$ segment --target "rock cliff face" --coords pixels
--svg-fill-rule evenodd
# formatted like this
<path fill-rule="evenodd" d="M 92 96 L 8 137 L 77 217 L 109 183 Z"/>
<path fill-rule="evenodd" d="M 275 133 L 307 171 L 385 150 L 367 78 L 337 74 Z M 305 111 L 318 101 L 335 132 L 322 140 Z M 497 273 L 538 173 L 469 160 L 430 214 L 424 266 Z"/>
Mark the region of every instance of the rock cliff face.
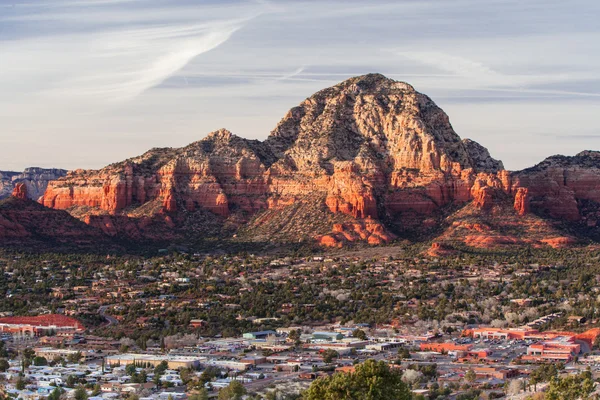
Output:
<path fill-rule="evenodd" d="M 600 152 L 590 151 L 584 151 L 573 157 L 561 156 L 553 156 L 548 158 L 534 167 L 514 173 L 512 180 L 512 190 L 517 192 L 520 187 L 527 188 L 527 196 L 529 200 L 529 207 L 536 213 L 558 219 L 562 219 L 573 222 L 584 221 L 595 225 L 599 215 L 584 215 L 582 208 L 585 202 L 600 203 Z"/>
<path fill-rule="evenodd" d="M 12 182 L 12 178 L 18 174 L 17 172 L 7 171 L 0 171 L 0 198 L 5 198 L 10 196 L 14 187 Z"/>
<path fill-rule="evenodd" d="M 67 171 L 59 169 L 46 169 L 33 167 L 25 169 L 23 172 L 18 172 L 0 171 L 0 199 L 2 199 L 10 196 L 16 185 L 21 184 L 25 185 L 29 198 L 37 201 L 44 193 L 49 182 L 57 179 L 66 175 Z"/>
<path fill-rule="evenodd" d="M 454 131 L 446 114 L 429 98 L 405 83 L 394 81 L 376 73 L 350 79 L 317 93 L 290 110 L 264 142 L 243 139 L 224 129 L 209 134 L 206 138 L 179 149 L 153 149 L 142 155 L 98 170 L 77 170 L 50 182 L 40 201 L 46 207 L 63 210 L 111 236 L 124 236 L 134 239 L 152 238 L 176 231 L 198 215 L 210 216 L 212 225 L 244 240 L 272 240 L 293 241 L 313 239 L 326 246 L 342 246 L 350 242 L 385 243 L 397 237 L 428 238 L 442 227 L 450 229 L 446 237 L 467 242 L 458 232 L 468 225 L 482 228 L 467 244 L 514 243 L 514 239 L 484 239 L 485 224 L 471 223 L 466 220 L 497 213 L 499 205 L 517 221 L 542 217 L 592 225 L 597 222 L 594 205 L 600 201 L 599 153 L 586 152 L 572 158 L 555 156 L 528 170 L 510 173 L 482 146 L 468 139 L 462 140 Z M 544 228 L 544 232 L 560 238 L 554 230 Z M 457 215 L 467 205 L 470 211 Z M 193 234 L 207 234 L 200 229 Z"/>
<path fill-rule="evenodd" d="M 17 183 L 12 193 L 12 196 L 19 199 L 24 200 L 28 199 L 27 194 L 27 189 L 25 184 L 23 183 Z"/>

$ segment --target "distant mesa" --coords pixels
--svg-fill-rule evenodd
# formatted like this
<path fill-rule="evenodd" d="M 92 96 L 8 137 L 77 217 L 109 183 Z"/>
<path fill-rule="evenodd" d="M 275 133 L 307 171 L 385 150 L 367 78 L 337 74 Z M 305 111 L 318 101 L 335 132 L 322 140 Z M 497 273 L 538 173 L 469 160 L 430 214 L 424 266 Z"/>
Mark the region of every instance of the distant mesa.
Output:
<path fill-rule="evenodd" d="M 44 194 L 49 181 L 57 179 L 66 175 L 67 171 L 60 169 L 48 169 L 33 167 L 27 168 L 22 172 L 0 171 L 0 199 L 9 197 L 17 184 L 24 184 L 29 198 L 36 201 Z"/>

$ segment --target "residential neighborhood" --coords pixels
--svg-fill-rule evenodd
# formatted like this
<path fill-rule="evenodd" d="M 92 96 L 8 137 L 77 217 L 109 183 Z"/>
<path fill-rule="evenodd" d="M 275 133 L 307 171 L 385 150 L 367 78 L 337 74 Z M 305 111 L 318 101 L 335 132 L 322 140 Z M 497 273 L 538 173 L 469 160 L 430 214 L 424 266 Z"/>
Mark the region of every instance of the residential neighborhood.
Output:
<path fill-rule="evenodd" d="M 600 377 L 599 329 L 596 315 L 577 302 L 588 304 L 594 293 L 600 293 L 600 278 L 585 281 L 583 288 L 591 295 L 569 299 L 569 286 L 552 289 L 563 298 L 543 298 L 521 282 L 568 273 L 568 265 L 498 263 L 488 266 L 475 263 L 449 270 L 436 258 L 371 255 L 311 256 L 307 257 L 167 255 L 150 259 L 119 259 L 92 260 L 85 269 L 74 268 L 80 261 L 71 261 L 57 267 L 57 260 L 32 261 L 20 255 L 2 260 L 5 281 L 18 283 L 6 292 L 13 305 L 27 298 L 29 316 L 13 316 L 9 304 L 1 306 L 0 329 L 7 367 L 1 373 L 3 390 L 9 397 L 42 399 L 58 389 L 65 396 L 82 395 L 83 388 L 89 398 L 183 399 L 196 396 L 216 397 L 235 382 L 250 396 L 299 396 L 318 378 L 338 373 L 349 373 L 368 360 L 382 361 L 399 372 L 415 396 L 422 398 L 465 398 L 474 394 L 495 398 L 535 393 L 531 379 L 543 365 L 556 365 L 556 376 L 589 373 L 593 379 Z M 498 294 L 478 297 L 483 287 Z M 25 264 L 34 272 L 24 276 L 19 270 Z M 535 386 L 535 390 L 543 390 L 551 378 Z"/>

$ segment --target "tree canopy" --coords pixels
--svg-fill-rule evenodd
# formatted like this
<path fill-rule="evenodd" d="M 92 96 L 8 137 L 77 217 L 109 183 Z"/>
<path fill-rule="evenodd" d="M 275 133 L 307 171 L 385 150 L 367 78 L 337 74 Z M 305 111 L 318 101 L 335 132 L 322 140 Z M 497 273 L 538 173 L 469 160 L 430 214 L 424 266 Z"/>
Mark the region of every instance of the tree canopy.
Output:
<path fill-rule="evenodd" d="M 354 373 L 337 373 L 330 377 L 320 378 L 313 382 L 307 391 L 303 394 L 303 400 L 353 400 L 357 399 L 370 400 L 408 400 L 412 398 L 411 392 L 406 384 L 402 381 L 400 372 L 389 367 L 385 362 L 381 361 L 367 360 L 365 363 L 356 365 Z"/>
<path fill-rule="evenodd" d="M 218 400 L 241 400 L 242 398 L 247 392 L 243 385 L 237 381 L 232 381 L 228 386 L 220 390 L 218 396 Z"/>
<path fill-rule="evenodd" d="M 588 371 L 575 375 L 571 375 L 564 377 L 553 377 L 550 381 L 548 389 L 545 395 L 545 400 L 559 400 L 586 399 L 594 391 L 594 384 L 591 373 Z"/>

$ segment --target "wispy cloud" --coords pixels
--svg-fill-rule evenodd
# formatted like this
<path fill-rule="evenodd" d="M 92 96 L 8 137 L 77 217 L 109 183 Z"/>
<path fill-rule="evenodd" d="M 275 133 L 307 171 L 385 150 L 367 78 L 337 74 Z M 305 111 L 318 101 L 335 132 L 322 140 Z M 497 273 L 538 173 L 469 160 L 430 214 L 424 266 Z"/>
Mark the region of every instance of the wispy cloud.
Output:
<path fill-rule="evenodd" d="M 173 10 L 159 23 L 157 19 L 161 9 L 146 8 L 141 12 L 135 8 L 113 8 L 116 4 L 131 3 L 135 0 L 95 0 L 90 3 L 74 1 L 58 2 L 63 6 L 49 14 L 44 7 L 38 7 L 36 13 L 17 13 L 0 19 L 24 22 L 31 19 L 58 18 L 68 24 L 74 24 L 71 31 L 64 32 L 59 29 L 54 33 L 17 40 L 5 41 L 0 40 L 0 50 L 5 56 L 0 69 L 0 83 L 4 82 L 17 88 L 21 94 L 30 93 L 41 98 L 54 98 L 76 102 L 97 103 L 130 101 L 173 75 L 195 58 L 220 46 L 248 22 L 260 14 L 260 10 L 244 10 L 237 16 L 223 13 L 202 18 L 188 9 Z M 100 14 L 90 11 L 90 4 L 104 6 Z M 92 24 L 89 29 L 82 29 L 78 24 L 86 20 Z M 114 21 L 130 19 L 134 23 L 114 25 Z M 25 66 L 24 60 L 34 64 L 35 68 Z"/>
<path fill-rule="evenodd" d="M 133 99 L 166 79 L 184 67 L 194 58 L 219 46 L 229 39 L 242 25 L 236 21 L 229 21 L 221 25 L 213 26 L 200 25 L 174 28 L 170 27 L 135 31 L 125 31 L 96 36 L 91 41 L 96 44 L 87 50 L 84 57 L 78 59 L 78 63 L 86 64 L 76 71 L 75 77 L 68 77 L 55 83 L 53 87 L 41 94 L 51 96 L 69 96 L 111 101 L 125 101 Z"/>
<path fill-rule="evenodd" d="M 478 140 L 511 169 L 530 165 L 532 159 L 563 151 L 576 152 L 584 138 L 570 143 L 560 135 L 591 135 L 590 128 L 600 125 L 597 109 L 600 90 L 598 45 L 600 38 L 597 16 L 600 12 L 600 2 L 592 0 L 555 1 L 539 0 L 400 0 L 321 0 L 14 0 L 0 2 L 0 143 L 3 164 L 26 166 L 31 163 L 70 168 L 99 166 L 143 152 L 152 146 L 180 146 L 203 137 L 207 132 L 224 126 L 242 136 L 263 139 L 286 111 L 314 92 L 361 73 L 378 72 L 409 83 L 435 100 L 449 115 L 458 134 Z M 533 132 L 552 132 L 542 144 Z M 512 143 L 526 140 L 517 151 Z"/>
<path fill-rule="evenodd" d="M 302 66 L 300 67 L 294 71 L 288 74 L 286 74 L 277 78 L 276 79 L 281 81 L 291 79 L 303 73 L 303 71 L 307 68 L 304 66 Z"/>
<path fill-rule="evenodd" d="M 567 82 L 575 82 L 585 78 L 595 78 L 595 76 L 572 73 L 549 74 L 545 73 L 526 74 L 502 73 L 479 61 L 455 55 L 439 52 L 403 51 L 391 51 L 401 57 L 443 72 L 449 73 L 448 77 L 453 77 L 453 80 L 446 80 L 448 86 L 465 90 L 472 90 L 498 92 L 507 92 L 529 94 L 586 97 L 600 97 L 600 93 L 578 91 L 574 90 L 561 90 L 536 88 L 535 86 Z"/>

